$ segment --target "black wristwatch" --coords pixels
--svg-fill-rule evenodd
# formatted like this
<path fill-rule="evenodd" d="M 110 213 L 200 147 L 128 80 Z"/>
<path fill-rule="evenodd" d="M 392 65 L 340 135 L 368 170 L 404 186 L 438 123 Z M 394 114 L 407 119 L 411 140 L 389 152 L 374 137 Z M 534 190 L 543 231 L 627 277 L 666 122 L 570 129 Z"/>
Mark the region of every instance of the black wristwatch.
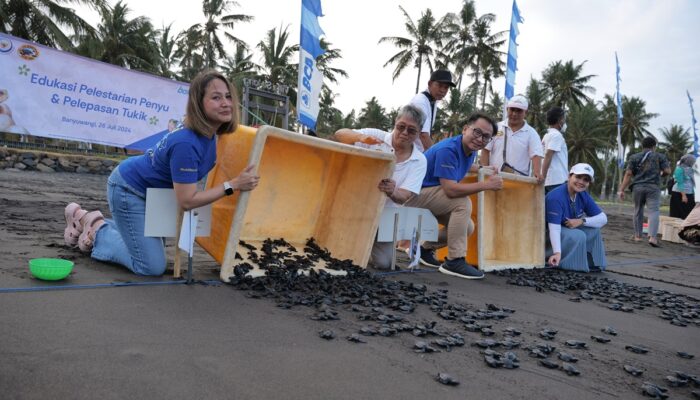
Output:
<path fill-rule="evenodd" d="M 586 222 L 586 218 L 581 218 L 583 226 L 584 225 L 585 225 Z"/>
<path fill-rule="evenodd" d="M 225 191 L 225 195 L 228 196 L 232 195 L 234 194 L 234 190 L 231 186 L 228 181 L 225 181 L 223 184 Z"/>

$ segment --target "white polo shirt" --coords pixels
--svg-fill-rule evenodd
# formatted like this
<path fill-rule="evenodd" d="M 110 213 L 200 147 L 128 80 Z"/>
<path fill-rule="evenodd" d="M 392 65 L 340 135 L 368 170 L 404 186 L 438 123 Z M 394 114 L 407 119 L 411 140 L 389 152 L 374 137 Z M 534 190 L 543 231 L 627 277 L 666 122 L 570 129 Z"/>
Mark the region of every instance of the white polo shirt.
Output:
<path fill-rule="evenodd" d="M 432 138 L 432 127 L 434 123 L 433 115 L 435 115 L 437 110 L 437 100 L 434 105 L 431 109 L 429 99 L 422 92 L 418 92 L 409 103 L 419 108 L 424 114 L 425 120 L 421 129 L 421 132 L 427 132 Z M 420 152 L 424 152 L 425 150 L 419 136 L 417 137 L 414 143 L 418 148 Z"/>
<path fill-rule="evenodd" d="M 427 160 L 421 151 L 414 145 L 410 157 L 406 160 L 400 163 L 396 163 L 392 178 L 396 183 L 396 187 L 407 190 L 415 194 L 419 194 L 427 169 Z M 369 145 L 364 143 L 356 142 L 354 146 L 394 153 L 392 142 L 392 133 L 372 128 L 356 129 L 356 131 L 383 141 L 383 145 Z M 396 207 L 400 206 L 395 203 L 389 198 L 386 199 L 385 207 Z"/>
<path fill-rule="evenodd" d="M 566 142 L 562 134 L 559 130 L 550 127 L 542 140 L 543 149 L 545 153 L 549 150 L 553 150 L 554 152 L 549 168 L 545 182 L 545 186 L 555 185 L 563 183 L 568 180 L 568 150 Z"/>
<path fill-rule="evenodd" d="M 535 130 L 525 122 L 523 126 L 518 131 L 514 132 L 509 128 L 506 121 L 498 122 L 498 130 L 492 141 L 488 143 L 485 147 L 490 153 L 489 161 L 491 166 L 495 166 L 499 171 L 503 163 L 503 150 L 505 135 L 508 135 L 508 140 L 506 154 L 507 162 L 516 169 L 530 175 L 530 161 L 532 157 L 537 156 L 543 157 L 543 149 L 539 136 Z"/>

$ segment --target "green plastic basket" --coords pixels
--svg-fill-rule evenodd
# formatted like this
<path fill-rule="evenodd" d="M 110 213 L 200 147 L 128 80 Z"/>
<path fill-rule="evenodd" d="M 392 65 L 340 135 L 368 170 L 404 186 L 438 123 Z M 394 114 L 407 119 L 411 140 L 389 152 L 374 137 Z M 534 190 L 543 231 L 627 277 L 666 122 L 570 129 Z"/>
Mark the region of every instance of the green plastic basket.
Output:
<path fill-rule="evenodd" d="M 48 258 L 38 258 L 29 260 L 29 268 L 33 276 L 39 279 L 52 281 L 64 279 L 69 275 L 73 268 L 74 264 L 72 261 L 62 259 Z"/>

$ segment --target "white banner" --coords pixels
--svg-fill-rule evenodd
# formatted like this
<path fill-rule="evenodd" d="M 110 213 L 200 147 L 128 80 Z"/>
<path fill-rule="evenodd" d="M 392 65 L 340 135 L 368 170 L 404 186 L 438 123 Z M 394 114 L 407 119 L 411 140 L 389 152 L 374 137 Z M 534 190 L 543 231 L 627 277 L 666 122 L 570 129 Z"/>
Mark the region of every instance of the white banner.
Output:
<path fill-rule="evenodd" d="M 129 70 L 47 47 L 6 34 L 0 33 L 0 131 L 6 132 L 89 142 L 120 147 L 139 147 L 132 145 L 151 141 L 180 125 L 185 112 L 189 84 L 183 83 Z"/>

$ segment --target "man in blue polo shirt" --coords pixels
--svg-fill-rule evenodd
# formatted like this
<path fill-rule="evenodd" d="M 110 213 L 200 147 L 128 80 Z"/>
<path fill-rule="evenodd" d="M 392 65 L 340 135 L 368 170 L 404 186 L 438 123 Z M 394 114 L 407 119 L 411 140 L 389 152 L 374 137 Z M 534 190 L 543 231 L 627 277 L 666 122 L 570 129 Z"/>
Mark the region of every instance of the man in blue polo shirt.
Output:
<path fill-rule="evenodd" d="M 468 196 L 486 190 L 499 190 L 504 186 L 500 175 L 493 175 L 487 181 L 471 183 L 462 183 L 461 181 L 469 171 L 477 171 L 479 167 L 473 164 L 477 154 L 491 139 L 496 129 L 496 125 L 490 117 L 478 113 L 470 116 L 464 123 L 462 134 L 442 141 L 429 148 L 424 154 L 427 160 L 427 170 L 420 193 L 407 202 L 407 206 L 428 209 L 444 227 L 439 233 L 437 242 L 426 242 L 421 247 L 421 263 L 428 266 L 439 267 L 440 272 L 468 279 L 481 279 L 485 275 L 473 266 L 466 263 L 465 259 L 467 248 L 467 236 L 473 232 L 474 228 L 471 218 L 471 202 Z M 448 246 L 448 255 L 444 263 L 440 264 L 435 258 L 434 249 Z"/>

